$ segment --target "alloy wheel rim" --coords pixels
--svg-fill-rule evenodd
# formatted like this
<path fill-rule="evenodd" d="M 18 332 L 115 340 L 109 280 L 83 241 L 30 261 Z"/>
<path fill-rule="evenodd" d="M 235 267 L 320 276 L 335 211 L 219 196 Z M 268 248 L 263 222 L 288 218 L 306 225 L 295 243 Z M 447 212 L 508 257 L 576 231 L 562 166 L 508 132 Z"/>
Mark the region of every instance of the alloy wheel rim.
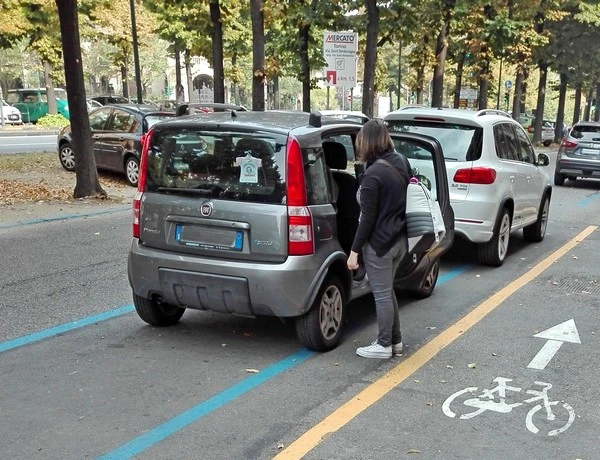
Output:
<path fill-rule="evenodd" d="M 542 211 L 541 220 L 541 236 L 544 236 L 546 231 L 547 225 L 549 206 L 549 201 L 546 197 Z"/>
<path fill-rule="evenodd" d="M 322 335 L 326 340 L 330 340 L 335 337 L 341 326 L 342 316 L 342 298 L 341 293 L 337 286 L 331 284 L 325 291 L 322 296 L 320 305 L 319 316 L 320 326 Z"/>
<path fill-rule="evenodd" d="M 432 287 L 437 277 L 437 273 L 439 269 L 439 263 L 436 261 L 432 268 L 429 272 L 425 280 L 424 285 L 424 289 L 428 290 Z"/>
<path fill-rule="evenodd" d="M 500 260 L 504 260 L 507 253 L 508 246 L 510 235 L 510 217 L 508 214 L 504 214 L 502 218 L 501 224 L 499 229 L 498 248 L 498 253 Z"/>
<path fill-rule="evenodd" d="M 61 160 L 64 166 L 68 168 L 74 168 L 75 166 L 75 159 L 73 150 L 69 147 L 64 147 L 61 151 Z"/>
<path fill-rule="evenodd" d="M 130 182 L 136 184 L 139 178 L 139 169 L 138 165 L 135 161 L 131 160 L 127 162 L 127 176 Z"/>

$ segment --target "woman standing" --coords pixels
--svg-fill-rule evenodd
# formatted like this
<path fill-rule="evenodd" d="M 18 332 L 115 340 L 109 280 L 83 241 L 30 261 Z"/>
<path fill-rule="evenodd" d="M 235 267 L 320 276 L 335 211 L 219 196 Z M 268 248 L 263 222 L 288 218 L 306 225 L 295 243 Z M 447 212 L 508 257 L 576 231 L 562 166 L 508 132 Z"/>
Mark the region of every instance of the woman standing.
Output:
<path fill-rule="evenodd" d="M 405 219 L 407 188 L 410 178 L 410 167 L 407 159 L 395 151 L 392 140 L 384 123 L 380 120 L 370 120 L 361 129 L 356 140 L 357 151 L 366 168 L 358 194 L 358 199 L 361 210 L 358 228 L 346 266 L 353 271 L 359 268 L 358 256 L 362 251 L 362 259 L 375 299 L 377 320 L 379 333 L 377 339 L 371 345 L 360 347 L 356 350 L 357 355 L 368 358 L 389 358 L 394 354 L 401 354 L 403 348 L 399 320 L 398 305 L 393 286 L 394 275 L 401 260 L 408 250 Z"/>

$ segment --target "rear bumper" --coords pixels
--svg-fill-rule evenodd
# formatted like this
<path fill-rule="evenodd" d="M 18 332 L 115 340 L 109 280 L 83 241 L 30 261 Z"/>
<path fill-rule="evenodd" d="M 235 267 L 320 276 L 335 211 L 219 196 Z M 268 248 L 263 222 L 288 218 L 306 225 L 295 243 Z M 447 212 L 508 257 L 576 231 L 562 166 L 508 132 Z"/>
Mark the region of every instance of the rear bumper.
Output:
<path fill-rule="evenodd" d="M 130 284 L 136 295 L 146 298 L 160 296 L 168 303 L 188 308 L 221 312 L 249 316 L 264 315 L 282 317 L 292 317 L 301 315 L 308 310 L 316 273 L 319 269 L 311 256 L 288 257 L 285 262 L 278 264 L 269 263 L 228 261 L 192 256 L 144 247 L 134 237 L 128 257 L 128 275 Z"/>
<path fill-rule="evenodd" d="M 581 159 L 575 159 L 564 156 L 557 160 L 556 167 L 556 172 L 568 176 L 596 178 L 600 178 L 600 158 L 598 161 Z"/>
<path fill-rule="evenodd" d="M 451 201 L 451 205 L 454 211 L 455 217 L 455 233 L 468 240 L 474 243 L 483 243 L 487 242 L 492 238 L 498 212 L 498 207 L 500 203 L 497 201 L 477 201 L 466 200 L 458 202 Z"/>

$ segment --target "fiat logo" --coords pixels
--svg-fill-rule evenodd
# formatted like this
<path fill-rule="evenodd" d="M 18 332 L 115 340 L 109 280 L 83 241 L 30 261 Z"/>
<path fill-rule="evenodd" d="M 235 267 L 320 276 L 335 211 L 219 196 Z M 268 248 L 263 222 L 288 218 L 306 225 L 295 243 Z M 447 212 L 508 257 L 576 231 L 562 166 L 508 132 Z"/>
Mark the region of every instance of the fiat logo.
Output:
<path fill-rule="evenodd" d="M 200 210 L 202 216 L 207 217 L 211 215 L 213 210 L 213 204 L 209 202 L 206 202 L 202 204 Z"/>

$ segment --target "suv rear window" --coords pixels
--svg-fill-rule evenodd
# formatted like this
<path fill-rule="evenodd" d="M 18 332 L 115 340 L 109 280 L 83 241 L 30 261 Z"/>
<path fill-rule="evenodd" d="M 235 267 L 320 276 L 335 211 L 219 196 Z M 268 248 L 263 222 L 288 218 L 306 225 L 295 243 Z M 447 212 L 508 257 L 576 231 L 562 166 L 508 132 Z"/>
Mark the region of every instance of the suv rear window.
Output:
<path fill-rule="evenodd" d="M 596 126 L 576 125 L 571 130 L 570 134 L 573 138 L 586 140 L 589 141 L 595 140 L 596 141 L 600 140 L 600 126 Z"/>
<path fill-rule="evenodd" d="M 482 128 L 452 123 L 446 123 L 411 120 L 402 121 L 400 120 L 392 120 L 388 122 L 389 132 L 401 132 L 416 133 L 429 136 L 435 138 L 441 144 L 444 158 L 449 161 L 473 161 L 477 160 L 481 157 L 482 147 Z"/>
<path fill-rule="evenodd" d="M 148 153 L 146 190 L 150 192 L 180 194 L 187 194 L 228 200 L 280 204 L 284 203 L 285 191 L 285 180 L 286 136 L 268 133 L 257 133 L 202 131 L 190 129 L 164 130 L 155 133 Z"/>

